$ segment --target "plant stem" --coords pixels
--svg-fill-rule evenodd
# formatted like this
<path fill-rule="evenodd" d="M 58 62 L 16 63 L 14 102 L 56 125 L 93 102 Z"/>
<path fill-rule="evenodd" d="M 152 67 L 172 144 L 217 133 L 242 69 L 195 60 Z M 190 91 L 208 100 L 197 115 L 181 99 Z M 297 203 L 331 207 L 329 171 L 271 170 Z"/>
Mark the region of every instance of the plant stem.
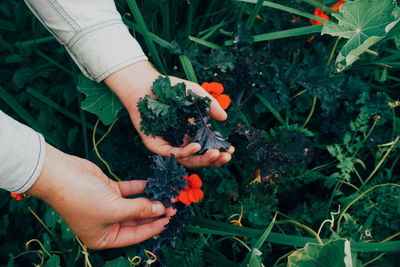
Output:
<path fill-rule="evenodd" d="M 305 127 L 309 122 L 314 113 L 317 101 L 317 97 L 315 95 L 313 98 L 313 103 L 310 111 L 308 116 L 306 120 L 303 124 L 303 127 Z"/>
<path fill-rule="evenodd" d="M 98 150 L 96 141 L 95 137 L 97 128 L 100 121 L 100 119 L 98 119 L 95 124 L 92 136 L 92 141 L 94 150 L 96 154 L 99 159 L 106 167 L 108 171 L 117 181 L 121 181 L 121 180 L 111 169 L 109 165 L 105 159 L 101 156 Z"/>

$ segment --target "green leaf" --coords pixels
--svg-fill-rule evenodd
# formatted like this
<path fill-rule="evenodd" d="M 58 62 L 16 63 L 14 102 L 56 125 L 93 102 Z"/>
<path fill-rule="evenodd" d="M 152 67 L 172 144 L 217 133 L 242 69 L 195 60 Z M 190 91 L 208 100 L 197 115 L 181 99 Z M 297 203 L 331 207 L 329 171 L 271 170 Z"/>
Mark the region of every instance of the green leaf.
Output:
<path fill-rule="evenodd" d="M 110 125 L 114 120 L 119 112 L 122 108 L 122 104 L 116 95 L 107 87 L 103 84 L 100 84 L 90 80 L 81 75 L 78 82 L 78 90 L 86 95 L 85 100 L 81 104 L 81 108 L 98 116 L 101 121 L 106 125 Z"/>
<path fill-rule="evenodd" d="M 49 208 L 46 212 L 44 216 L 44 221 L 47 226 L 52 229 L 54 229 L 58 220 L 60 219 L 60 215 L 54 210 L 55 209 Z"/>
<path fill-rule="evenodd" d="M 271 232 L 272 229 L 275 223 L 277 214 L 276 216 L 276 213 L 274 217 L 272 220 L 269 225 L 264 232 L 256 242 L 249 253 L 244 262 L 249 262 L 248 265 L 250 267 L 259 267 L 264 266 L 262 262 L 262 253 L 260 250 L 261 247 L 264 243 Z"/>
<path fill-rule="evenodd" d="M 391 0 L 355 0 L 347 3 L 341 6 L 340 12 L 332 14 L 338 20 L 338 24 L 330 21 L 326 22 L 321 33 L 348 39 L 346 43 L 339 52 L 336 61 L 336 70 L 339 72 L 350 66 L 358 59 L 360 55 L 367 51 L 373 45 L 385 38 L 387 35 L 399 21 L 400 13 L 395 1 Z"/>
<path fill-rule="evenodd" d="M 107 261 L 103 266 L 104 267 L 129 267 L 131 266 L 128 260 L 127 260 L 121 256 L 111 261 Z"/>
<path fill-rule="evenodd" d="M 61 224 L 61 231 L 62 239 L 65 240 L 70 240 L 75 238 L 75 234 L 74 233 L 66 223 L 64 220 Z"/>
<path fill-rule="evenodd" d="M 323 245 L 314 243 L 307 243 L 305 247 L 297 250 L 288 257 L 288 267 L 353 267 L 357 266 L 357 258 L 352 255 L 351 251 L 350 242 L 345 239 L 330 241 Z"/>
<path fill-rule="evenodd" d="M 58 255 L 53 254 L 48 260 L 44 266 L 47 267 L 55 267 L 60 266 L 60 259 Z"/>

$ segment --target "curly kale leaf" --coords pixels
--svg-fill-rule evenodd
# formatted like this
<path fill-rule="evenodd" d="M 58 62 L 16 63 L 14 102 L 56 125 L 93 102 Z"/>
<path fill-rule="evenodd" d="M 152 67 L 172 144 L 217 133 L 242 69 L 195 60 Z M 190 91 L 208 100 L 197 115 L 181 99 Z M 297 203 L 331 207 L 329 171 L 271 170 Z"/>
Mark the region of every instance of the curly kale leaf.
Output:
<path fill-rule="evenodd" d="M 210 99 L 206 97 L 201 97 L 195 94 L 191 91 L 186 92 L 186 85 L 182 83 L 172 86 L 168 77 L 160 77 L 153 83 L 152 90 L 153 94 L 158 97 L 155 99 L 148 95 L 138 102 L 138 107 L 141 113 L 141 129 L 146 135 L 161 136 L 173 146 L 179 146 L 183 144 L 183 139 L 185 135 L 193 136 L 192 141 L 197 142 L 201 145 L 202 149 L 199 153 L 203 153 L 208 149 L 219 149 L 225 151 L 229 148 L 230 144 L 222 138 L 218 132 L 213 132 L 208 123 L 209 117 L 207 114 L 210 104 Z M 189 119 L 194 119 L 195 124 L 191 123 Z"/>
<path fill-rule="evenodd" d="M 157 96 L 157 100 L 148 95 L 146 96 L 138 102 L 138 107 L 141 113 L 141 129 L 146 135 L 161 136 L 174 146 L 182 145 L 184 136 L 187 134 L 191 135 L 196 131 L 196 127 L 189 123 L 189 119 L 196 115 L 196 110 L 192 108 L 193 102 L 186 95 L 186 86 L 182 83 L 172 86 L 168 77 L 160 77 L 153 83 L 152 92 Z"/>
<path fill-rule="evenodd" d="M 231 144 L 224 139 L 218 131 L 211 131 L 211 124 L 208 123 L 209 118 L 208 116 L 204 116 L 202 111 L 205 108 L 200 106 L 204 103 L 194 103 L 198 111 L 198 115 L 195 121 L 195 123 L 198 127 L 196 134 L 191 138 L 191 142 L 195 142 L 201 144 L 201 150 L 197 153 L 202 154 L 209 149 L 217 149 L 221 151 L 227 151 Z"/>
<path fill-rule="evenodd" d="M 181 240 L 183 231 L 182 233 L 183 228 L 191 223 L 193 219 L 193 216 L 191 212 L 191 208 L 181 203 L 177 203 L 177 211 L 175 215 L 171 217 L 170 222 L 166 225 L 166 229 L 159 235 L 160 240 L 169 240 L 172 246 L 175 247 L 176 241 Z"/>
<path fill-rule="evenodd" d="M 164 158 L 160 156 L 154 156 L 154 164 L 152 167 L 154 171 L 153 176 L 147 179 L 147 183 L 144 191 L 150 195 L 151 200 L 155 200 L 160 201 L 166 206 L 172 206 L 171 199 L 176 198 L 179 194 L 179 192 L 183 190 L 187 182 L 183 177 L 187 175 L 185 168 L 180 164 L 176 161 L 172 153 L 170 158 Z"/>
<path fill-rule="evenodd" d="M 272 183 L 278 183 L 280 178 L 285 177 L 304 172 L 308 162 L 312 159 L 313 155 L 312 143 L 309 138 L 314 134 L 298 125 L 290 125 L 288 126 L 280 127 L 271 130 L 269 134 L 264 131 L 252 127 L 240 129 L 239 133 L 245 136 L 249 141 L 247 148 L 254 156 L 259 165 L 262 181 L 266 180 Z"/>

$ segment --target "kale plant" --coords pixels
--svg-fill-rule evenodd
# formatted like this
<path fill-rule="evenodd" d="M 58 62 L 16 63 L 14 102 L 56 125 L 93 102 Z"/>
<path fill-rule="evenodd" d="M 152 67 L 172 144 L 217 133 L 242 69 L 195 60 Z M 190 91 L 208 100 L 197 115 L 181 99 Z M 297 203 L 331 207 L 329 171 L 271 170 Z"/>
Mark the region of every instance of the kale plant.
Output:
<path fill-rule="evenodd" d="M 152 93 L 158 97 L 153 99 L 149 94 L 138 102 L 138 107 L 141 113 L 141 129 L 146 135 L 161 136 L 173 146 L 179 146 L 183 144 L 183 140 L 186 135 L 192 136 L 191 142 L 198 142 L 202 148 L 198 153 L 203 154 L 206 150 L 215 148 L 225 152 L 231 144 L 224 140 L 219 132 L 215 132 L 211 130 L 209 122 L 210 118 L 207 113 L 210 107 L 210 99 L 206 97 L 200 97 L 189 90 L 186 94 L 186 86 L 183 82 L 172 86 L 169 78 L 160 76 L 153 84 L 152 89 Z M 195 121 L 191 124 L 191 119 Z"/>

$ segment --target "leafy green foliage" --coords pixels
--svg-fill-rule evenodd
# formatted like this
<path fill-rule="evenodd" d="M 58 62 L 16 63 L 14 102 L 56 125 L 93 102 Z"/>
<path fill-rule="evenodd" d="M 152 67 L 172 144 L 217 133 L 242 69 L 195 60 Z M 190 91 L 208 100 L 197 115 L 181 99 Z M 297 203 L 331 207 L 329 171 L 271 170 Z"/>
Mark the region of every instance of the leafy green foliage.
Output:
<path fill-rule="evenodd" d="M 350 241 L 342 239 L 340 240 L 334 240 L 322 245 L 313 243 L 307 243 L 305 247 L 294 252 L 288 258 L 288 266 L 293 267 L 317 267 L 322 266 L 343 267 L 347 267 L 358 266 L 357 262 L 357 258 L 352 254 L 350 246 Z"/>
<path fill-rule="evenodd" d="M 278 220 L 292 219 L 317 231 L 323 221 L 332 219 L 335 227 L 340 213 L 331 217 L 331 213 L 356 201 L 343 215 L 339 231 L 326 221 L 319 234 L 323 240 L 345 238 L 354 244 L 354 250 L 364 250 L 356 256 L 365 263 L 375 258 L 382 251 L 391 251 L 374 262 L 378 266 L 397 266 L 399 254 L 399 241 L 378 242 L 400 232 L 398 188 L 394 186 L 382 186 L 359 199 L 360 193 L 376 185 L 399 182 L 399 146 L 392 143 L 400 132 L 399 101 L 399 23 L 389 31 L 388 25 L 397 21 L 394 2 L 366 0 L 347 1 L 340 12 L 333 15 L 325 27 L 334 27 L 343 38 L 339 41 L 329 35 L 291 36 L 292 30 L 309 26 L 309 18 L 301 15 L 312 14 L 319 1 L 330 7 L 336 0 L 313 1 L 279 0 L 270 2 L 259 10 L 251 28 L 243 27 L 251 14 L 255 16 L 255 1 L 210 0 L 204 6 L 200 0 L 138 1 L 147 29 L 147 43 L 143 41 L 143 21 L 138 25 L 124 0 L 115 3 L 151 61 L 156 51 L 161 59 L 155 64 L 164 66 L 167 74 L 184 78 L 186 74 L 182 64 L 191 65 L 199 82 L 221 82 L 232 101 L 226 122 L 213 122 L 207 119 L 200 123 L 200 118 L 207 118 L 208 100 L 198 98 L 195 102 L 181 85 L 172 88 L 166 80 L 160 80 L 156 98 L 147 97 L 147 112 L 150 118 L 163 118 L 159 123 L 149 120 L 148 129 L 173 125 L 183 128 L 178 132 L 171 128 L 169 141 L 180 144 L 184 135 L 189 132 L 194 137 L 198 129 L 210 123 L 236 147 L 231 162 L 220 168 L 203 168 L 195 170 L 203 179 L 204 200 L 189 208 L 180 203 L 176 204 L 178 211 L 162 234 L 141 244 L 113 250 L 88 251 L 91 266 L 114 264 L 130 265 L 128 260 L 138 256 L 147 259 L 146 249 L 156 254 L 160 265 L 173 261 L 176 255 L 189 259 L 184 261 L 212 266 L 235 266 L 245 261 L 248 251 L 245 246 L 252 247 L 278 210 Z M 76 89 L 78 70 L 70 61 L 65 51 L 32 16 L 21 1 L 4 0 L 0 4 L 0 109 L 43 133 L 47 141 L 64 151 L 100 163 L 92 150 L 88 138 L 98 117 L 106 124 L 118 119 L 109 134 L 98 145 L 101 154 L 122 179 L 155 178 L 154 163 L 138 134 L 134 131 L 128 113 L 117 105 L 109 106 L 111 102 L 94 104 L 89 112 L 81 110 L 81 103 L 96 103 L 98 94 L 110 100 L 113 96 L 104 88 L 98 90 L 98 84 L 89 82 L 87 88 L 92 89 L 86 99 Z M 17 201 L 9 197 L 7 192 L 0 190 L 0 265 L 27 266 L 43 264 L 59 256 L 60 266 L 84 266 L 85 258 L 75 237 L 61 217 L 47 205 L 32 197 Z M 265 244 L 254 254 L 255 264 L 271 266 L 282 256 L 309 241 L 309 233 L 296 225 L 280 224 L 269 235 Z M 347 66 L 348 71 L 337 73 L 334 55 L 348 53 L 359 58 L 356 64 Z M 275 172 L 272 182 L 252 183 L 256 168 L 261 168 L 264 176 Z M 347 39 L 343 31 L 349 29 L 349 35 L 357 37 L 353 25 L 362 25 L 363 41 L 359 47 L 356 39 Z M 382 25 L 372 29 L 369 21 L 351 22 L 350 11 L 374 22 L 383 21 Z M 248 132 L 248 139 L 237 133 L 238 123 L 261 130 Z M 99 138 L 109 129 L 100 124 L 95 135 Z M 28 252 L 24 248 L 25 242 L 38 239 L 50 255 L 36 242 L 30 243 Z M 167 115 L 175 112 L 184 117 L 179 121 Z M 188 116 L 173 110 L 179 107 L 192 115 Z M 268 33 L 268 41 L 258 42 L 264 33 Z M 197 125 L 189 124 L 187 118 L 193 118 Z M 205 236 L 206 243 L 201 245 L 200 236 Z M 147 48 L 150 39 L 156 48 Z M 203 113 L 199 116 L 194 101 Z M 180 254 L 178 248 L 187 251 L 186 255 Z M 276 265 L 283 266 L 286 256 Z M 161 192 L 161 187 L 154 186 L 155 192 Z M 315 252 L 325 249 L 315 245 Z M 379 52 L 364 50 L 367 46 Z M 186 101 L 192 103 L 186 109 Z M 231 225 L 240 223 L 245 227 Z"/>
<path fill-rule="evenodd" d="M 338 71 L 341 71 L 354 63 L 358 59 L 360 55 L 367 51 L 371 46 L 384 39 L 387 35 L 396 25 L 400 19 L 400 10 L 397 6 L 396 1 L 388 0 L 354 0 L 343 5 L 338 13 L 332 15 L 338 20 L 338 24 L 330 22 L 325 23 L 321 34 L 327 34 L 347 39 L 349 39 L 339 52 L 336 61 L 337 65 L 336 67 Z"/>
<path fill-rule="evenodd" d="M 98 84 L 86 78 L 82 75 L 80 75 L 79 80 L 77 87 L 80 92 L 86 94 L 86 98 L 81 104 L 81 108 L 90 112 L 97 115 L 102 122 L 106 125 L 110 125 L 116 117 L 118 113 L 122 108 L 122 104 L 116 95 L 108 88 L 103 84 Z"/>
<path fill-rule="evenodd" d="M 203 255 L 203 248 L 206 244 L 206 240 L 202 237 L 199 238 L 191 239 L 184 241 L 179 241 L 173 251 L 169 251 L 165 250 L 164 253 L 165 254 L 173 252 L 173 256 L 167 258 L 167 266 L 181 266 L 185 267 L 198 266 L 204 266 Z"/>
<path fill-rule="evenodd" d="M 149 177 L 146 184 L 145 191 L 149 195 L 150 199 L 160 201 L 167 206 L 172 206 L 171 199 L 176 198 L 179 194 L 179 192 L 183 190 L 187 182 L 183 177 L 187 175 L 187 173 L 183 165 L 179 164 L 175 159 L 174 155 L 172 153 L 171 156 L 166 159 L 160 156 L 154 156 L 154 164 L 152 167 L 154 172 L 153 176 Z"/>
<path fill-rule="evenodd" d="M 207 150 L 216 148 L 225 151 L 230 147 L 230 144 L 222 138 L 220 134 L 211 130 L 211 126 L 208 122 L 209 118 L 208 114 L 210 99 L 198 96 L 190 91 L 186 95 L 186 85 L 182 83 L 172 86 L 168 77 L 160 77 L 152 84 L 152 93 L 158 97 L 154 100 L 149 94 L 138 102 L 138 107 L 141 113 L 141 129 L 146 135 L 161 136 L 173 146 L 180 146 L 183 142 L 183 138 L 187 135 L 192 137 L 191 141 L 200 143 L 202 149 L 198 152 L 201 154 Z M 194 118 L 194 124 L 189 121 Z"/>

